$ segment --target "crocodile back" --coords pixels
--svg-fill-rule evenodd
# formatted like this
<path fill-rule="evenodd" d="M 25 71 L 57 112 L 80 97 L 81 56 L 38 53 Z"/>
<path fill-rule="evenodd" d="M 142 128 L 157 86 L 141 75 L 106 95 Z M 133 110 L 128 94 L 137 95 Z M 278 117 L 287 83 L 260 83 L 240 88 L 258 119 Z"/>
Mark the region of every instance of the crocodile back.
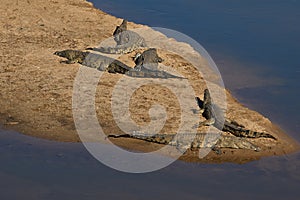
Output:
<path fill-rule="evenodd" d="M 158 70 L 158 63 L 160 63 L 164 60 L 158 56 L 157 51 L 155 48 L 151 48 L 145 51 L 141 54 L 135 58 L 135 64 L 137 65 L 134 67 L 138 69 L 142 66 L 151 70 Z"/>
<path fill-rule="evenodd" d="M 91 53 L 89 53 L 82 64 L 88 67 L 95 68 L 100 71 L 107 71 L 111 73 L 119 73 L 124 74 L 131 69 L 130 67 L 119 61 L 109 57 L 97 54 Z"/>
<path fill-rule="evenodd" d="M 146 47 L 145 39 L 138 34 L 132 31 L 126 31 L 121 33 L 117 36 L 119 37 L 118 42 L 119 43 L 117 46 L 113 47 L 105 47 L 95 48 L 92 50 L 97 51 L 104 53 L 111 54 L 126 54 L 131 52 L 142 47 Z"/>

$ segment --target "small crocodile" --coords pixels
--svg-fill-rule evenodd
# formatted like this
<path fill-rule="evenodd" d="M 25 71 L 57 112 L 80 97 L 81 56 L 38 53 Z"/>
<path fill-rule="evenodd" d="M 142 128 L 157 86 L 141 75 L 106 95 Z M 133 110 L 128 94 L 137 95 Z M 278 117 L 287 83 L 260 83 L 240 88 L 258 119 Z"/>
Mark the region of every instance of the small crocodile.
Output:
<path fill-rule="evenodd" d="M 276 139 L 275 137 L 268 133 L 252 131 L 252 130 L 247 129 L 242 125 L 241 125 L 234 121 L 230 121 L 229 119 L 225 119 L 223 124 L 222 121 L 221 123 L 219 112 L 220 108 L 214 104 L 212 102 L 209 90 L 205 88 L 204 93 L 204 99 L 203 103 L 199 98 L 200 97 L 196 97 L 197 102 L 199 107 L 204 110 L 202 114 L 206 119 L 204 122 L 200 122 L 199 125 L 212 125 L 218 129 L 221 130 L 225 132 L 229 132 L 234 135 L 238 137 L 255 138 L 260 138 L 260 137 Z"/>
<path fill-rule="evenodd" d="M 88 67 L 95 68 L 100 71 L 107 71 L 110 73 L 115 73 L 124 74 L 131 77 L 138 78 L 158 78 L 165 79 L 172 78 L 185 79 L 182 77 L 176 76 L 168 73 L 164 71 L 152 70 L 144 69 L 140 71 L 134 69 L 115 59 L 101 55 L 93 53 L 76 50 L 65 50 L 61 51 L 57 51 L 53 54 L 67 59 L 66 63 L 69 64 L 78 63 Z"/>
<path fill-rule="evenodd" d="M 210 148 L 220 154 L 220 148 L 243 149 L 258 151 L 260 151 L 260 148 L 247 140 L 246 139 L 233 136 L 213 135 L 215 134 L 208 135 L 205 133 L 199 133 L 193 134 L 189 133 L 183 134 L 159 134 L 153 135 L 141 133 L 136 134 L 123 134 L 117 135 L 111 134 L 106 137 L 109 138 L 129 138 L 141 140 L 149 142 L 168 145 L 175 146 L 179 150 L 188 150 L 186 149 L 196 150 L 200 148 Z"/>
<path fill-rule="evenodd" d="M 100 52 L 108 54 L 126 54 L 131 52 L 142 47 L 146 47 L 147 46 L 145 41 L 143 37 L 142 37 L 137 33 L 133 31 L 127 30 L 127 20 L 123 20 L 122 24 L 119 26 L 117 26 L 113 34 L 115 42 L 116 40 L 117 45 L 114 47 L 107 47 L 91 48 L 87 48 L 87 50 L 91 50 Z"/>

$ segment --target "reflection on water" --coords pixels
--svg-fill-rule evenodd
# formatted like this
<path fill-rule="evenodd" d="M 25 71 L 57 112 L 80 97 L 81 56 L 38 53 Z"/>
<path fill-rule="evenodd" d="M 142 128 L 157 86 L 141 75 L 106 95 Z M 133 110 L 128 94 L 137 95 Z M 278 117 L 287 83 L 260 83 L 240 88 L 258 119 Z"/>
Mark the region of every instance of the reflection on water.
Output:
<path fill-rule="evenodd" d="M 97 161 L 89 154 L 81 144 L 53 142 L 26 136 L 11 132 L 3 131 L 0 135 L 0 163 L 0 199 L 53 199 L 60 200 L 71 199 L 76 200 L 101 198 L 102 199 L 163 199 L 167 197 L 177 199 L 183 198 L 193 199 L 240 198 L 251 199 L 256 198 L 260 199 L 274 197 L 274 199 L 295 198 L 300 195 L 299 187 L 300 173 L 297 168 L 300 158 L 300 154 L 283 157 L 269 158 L 243 165 L 229 164 L 215 165 L 191 164 L 178 161 L 166 168 L 159 171 L 147 174 L 131 174 L 121 173 L 108 168 Z"/>

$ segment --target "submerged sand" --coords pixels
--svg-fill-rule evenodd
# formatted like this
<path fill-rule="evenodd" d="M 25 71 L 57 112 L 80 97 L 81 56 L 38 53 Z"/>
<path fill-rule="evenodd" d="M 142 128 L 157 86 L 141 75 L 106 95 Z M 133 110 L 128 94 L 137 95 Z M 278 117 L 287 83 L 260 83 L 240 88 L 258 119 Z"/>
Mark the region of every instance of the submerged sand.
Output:
<path fill-rule="evenodd" d="M 1 45 L 0 80 L 1 88 L 0 109 L 0 122 L 6 128 L 16 130 L 24 134 L 52 140 L 68 142 L 80 142 L 74 123 L 72 112 L 72 97 L 75 77 L 81 66 L 77 64 L 69 65 L 59 62 L 63 60 L 52 54 L 56 51 L 67 49 L 76 49 L 83 50 L 88 47 L 97 46 L 102 41 L 111 36 L 114 29 L 122 20 L 94 8 L 92 4 L 83 0 L 51 0 L 46 3 L 41 0 L 18 1 L 4 0 L 0 8 L 1 13 L 0 22 L 1 35 L 0 40 Z M 227 90 L 227 117 L 238 122 L 253 130 L 271 133 L 279 140 L 265 139 L 251 139 L 252 142 L 262 147 L 262 151 L 256 152 L 245 150 L 234 150 L 230 149 L 224 150 L 222 155 L 217 155 L 212 152 L 202 160 L 199 161 L 197 152 L 189 152 L 181 158 L 187 161 L 218 162 L 236 162 L 241 163 L 257 159 L 263 156 L 282 155 L 293 152 L 299 149 L 299 145 L 262 115 L 245 107 L 235 100 Z M 162 131 L 167 133 L 176 132 L 180 123 L 180 107 L 173 94 L 165 88 L 158 86 L 145 86 L 138 90 L 130 104 L 130 110 L 132 114 L 132 118 L 137 124 L 144 125 L 150 122 L 149 110 L 154 103 L 158 103 L 164 106 L 169 116 Z M 100 124 L 106 133 L 122 133 L 113 118 L 111 108 L 111 99 L 114 85 L 121 79 L 122 75 L 110 74 L 104 72 L 97 88 L 95 103 Z M 193 88 L 196 95 L 202 97 L 203 91 L 206 86 L 203 79 L 189 62 L 179 56 L 160 49 L 159 54 L 164 60 L 164 65 L 170 66 L 186 77 Z M 114 139 L 114 143 L 126 148 L 144 151 L 152 151 L 161 147 L 161 145 L 126 139 Z M 149 39 L 155 35 L 163 41 L 171 42 L 184 53 L 192 52 L 190 46 L 165 37 L 157 33 L 149 32 Z M 136 52 L 126 55 L 122 55 L 121 60 L 131 66 L 135 65 L 131 58 Z M 146 26 L 129 23 L 129 29 L 141 27 L 148 30 Z M 201 57 L 201 66 L 207 66 L 207 61 Z"/>

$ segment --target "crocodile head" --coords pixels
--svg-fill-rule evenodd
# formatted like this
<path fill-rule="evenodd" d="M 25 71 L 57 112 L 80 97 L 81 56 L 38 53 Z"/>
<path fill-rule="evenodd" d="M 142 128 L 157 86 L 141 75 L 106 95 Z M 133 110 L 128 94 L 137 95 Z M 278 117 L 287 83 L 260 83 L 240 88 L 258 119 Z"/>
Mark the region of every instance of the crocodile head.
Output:
<path fill-rule="evenodd" d="M 66 58 L 67 53 L 65 49 L 64 51 L 57 51 L 53 54 L 56 55 L 57 55 L 57 56 Z"/>
<path fill-rule="evenodd" d="M 84 60 L 88 53 L 89 52 L 84 52 L 76 50 L 65 50 L 61 51 L 57 51 L 53 54 L 56 55 L 60 57 L 66 58 L 68 61 L 66 62 L 70 64 L 73 63 L 83 63 Z"/>

